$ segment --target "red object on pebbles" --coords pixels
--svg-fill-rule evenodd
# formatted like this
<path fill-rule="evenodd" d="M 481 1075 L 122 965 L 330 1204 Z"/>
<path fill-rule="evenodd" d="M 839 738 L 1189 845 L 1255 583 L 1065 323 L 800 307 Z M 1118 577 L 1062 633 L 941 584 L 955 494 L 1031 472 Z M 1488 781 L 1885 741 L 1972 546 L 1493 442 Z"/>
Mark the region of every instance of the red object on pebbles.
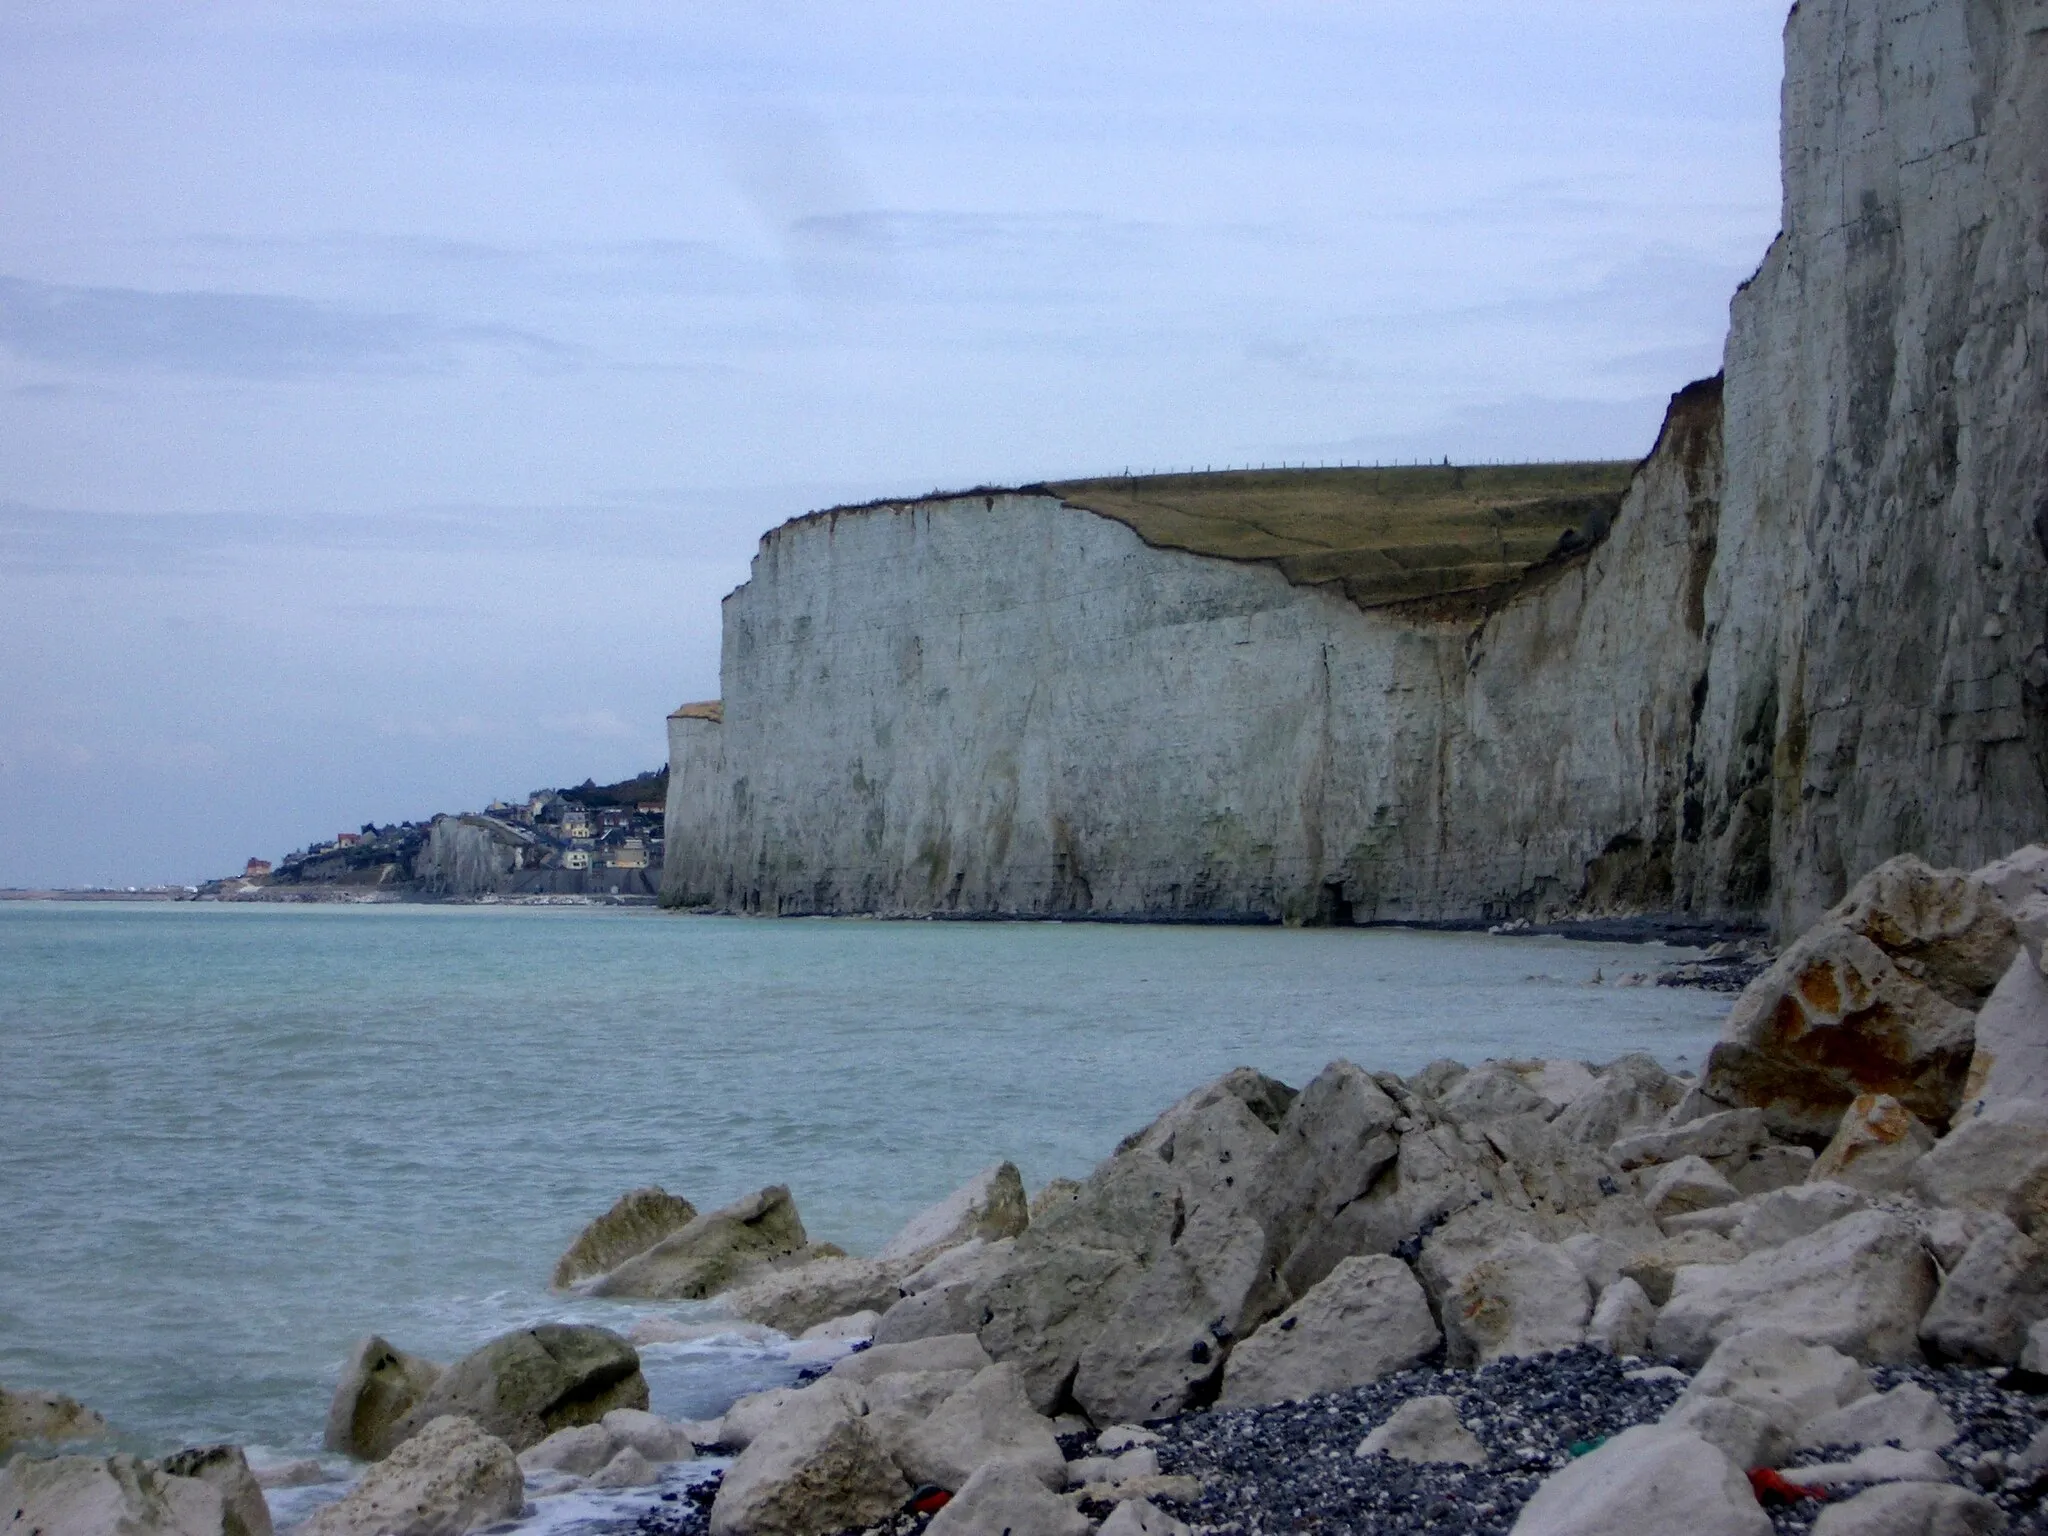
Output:
<path fill-rule="evenodd" d="M 936 1485 L 927 1484 L 920 1487 L 914 1492 L 908 1506 L 910 1512 L 918 1514 L 932 1514 L 945 1507 L 953 1497 L 952 1493 Z"/>
<path fill-rule="evenodd" d="M 1753 1493 L 1761 1504 L 1788 1504 L 1804 1499 L 1826 1500 L 1826 1493 L 1820 1489 L 1792 1482 L 1771 1468 L 1756 1468 L 1747 1474 Z"/>

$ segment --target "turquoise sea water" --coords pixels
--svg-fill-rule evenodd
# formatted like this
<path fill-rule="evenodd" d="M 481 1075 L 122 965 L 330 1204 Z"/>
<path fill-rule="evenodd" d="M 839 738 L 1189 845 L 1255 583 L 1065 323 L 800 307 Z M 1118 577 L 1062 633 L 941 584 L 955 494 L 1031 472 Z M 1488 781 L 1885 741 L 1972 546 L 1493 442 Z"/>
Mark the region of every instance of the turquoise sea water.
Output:
<path fill-rule="evenodd" d="M 1695 1066 L 1718 1031 L 1728 1000 L 1694 991 L 1586 985 L 1676 957 L 1654 948 L 1389 931 L 708 919 L 604 909 L 0 905 L 0 1383 L 65 1390 L 101 1410 L 141 1449 L 222 1438 L 304 1455 L 317 1447 L 327 1397 L 348 1344 L 368 1330 L 444 1360 L 519 1322 L 565 1315 L 623 1325 L 653 1308 L 550 1297 L 545 1276 L 575 1231 L 626 1188 L 657 1182 L 708 1208 L 771 1182 L 789 1183 L 813 1237 L 869 1250 L 916 1210 L 999 1157 L 1017 1160 L 1029 1185 L 1083 1172 L 1178 1095 L 1240 1063 L 1300 1084 L 1333 1057 L 1405 1072 L 1439 1056 L 1553 1055 L 1605 1060 L 1633 1048 Z M 697 1416 L 783 1370 L 773 1352 L 706 1346 L 648 1352 L 657 1410 Z"/>

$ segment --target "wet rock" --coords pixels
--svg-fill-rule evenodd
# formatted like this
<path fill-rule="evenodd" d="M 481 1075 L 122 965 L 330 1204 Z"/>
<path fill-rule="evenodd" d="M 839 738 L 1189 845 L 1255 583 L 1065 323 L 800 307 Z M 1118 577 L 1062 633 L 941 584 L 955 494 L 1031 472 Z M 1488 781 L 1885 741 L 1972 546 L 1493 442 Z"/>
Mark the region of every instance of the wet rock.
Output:
<path fill-rule="evenodd" d="M 1844 1113 L 1839 1128 L 1812 1168 L 1812 1180 L 1837 1183 L 1875 1193 L 1899 1191 L 1909 1188 L 1913 1169 L 1935 1141 L 1927 1127 L 1896 1099 L 1879 1093 L 1859 1096 Z"/>
<path fill-rule="evenodd" d="M 590 1289 L 592 1295 L 667 1300 L 701 1299 L 730 1288 L 764 1266 L 802 1251 L 809 1243 L 788 1188 L 773 1185 L 728 1206 L 698 1215 L 681 1228 L 604 1275 Z"/>
<path fill-rule="evenodd" d="M 828 1381 L 791 1398 L 728 1467 L 711 1508 L 711 1536 L 817 1536 L 872 1524 L 898 1511 L 912 1491 L 861 1413 L 857 1393 L 848 1384 Z"/>
<path fill-rule="evenodd" d="M 1513 1528 L 1514 1536 L 1637 1536 L 1650 1531 L 1685 1531 L 1691 1536 L 1770 1536 L 1772 1526 L 1755 1501 L 1744 1476 L 1719 1450 L 1688 1430 L 1656 1425 L 1631 1428 L 1549 1477 L 1528 1502 Z"/>
<path fill-rule="evenodd" d="M 225 1511 L 220 1491 L 204 1481 L 170 1475 L 128 1454 L 99 1458 L 70 1455 L 38 1460 L 25 1455 L 14 1457 L 0 1472 L 0 1528 L 15 1536 L 225 1536 Z"/>
<path fill-rule="evenodd" d="M 229 1443 L 182 1449 L 156 1462 L 158 1470 L 170 1477 L 197 1479 L 215 1488 L 222 1501 L 222 1536 L 272 1536 L 273 1524 L 261 1484 L 253 1473 L 242 1449 Z"/>
<path fill-rule="evenodd" d="M 4 1454 L 13 1443 L 29 1441 L 50 1444 L 98 1438 L 109 1431 L 104 1418 L 70 1397 L 51 1392 L 0 1388 L 0 1454 Z"/>
<path fill-rule="evenodd" d="M 654 1186 L 626 1192 L 610 1209 L 587 1225 L 563 1254 L 552 1275 L 551 1284 L 558 1290 L 606 1273 L 684 1228 L 698 1213 L 689 1201 Z"/>
<path fill-rule="evenodd" d="M 739 1317 L 795 1336 L 818 1324 L 859 1311 L 885 1312 L 901 1299 L 900 1283 L 905 1265 L 853 1257 L 830 1257 L 777 1265 L 721 1293 L 722 1304 Z"/>
<path fill-rule="evenodd" d="M 1025 1393 L 1020 1373 L 1013 1364 L 990 1365 L 944 1401 L 906 1437 L 898 1460 L 913 1483 L 930 1483 L 958 1491 L 981 1466 L 999 1460 L 1024 1466 L 1052 1491 L 1066 1486 L 1067 1467 L 1049 1421 L 1034 1411 Z"/>
<path fill-rule="evenodd" d="M 1888 1211 L 1868 1210 L 1845 1217 L 1813 1233 L 1725 1266 L 1694 1266 L 1677 1271 L 1670 1300 L 1661 1311 L 1651 1339 L 1656 1351 L 1690 1363 L 1704 1360 L 1717 1344 L 1742 1331 L 1776 1327 L 1804 1342 L 1831 1346 L 1864 1361 L 1895 1361 L 1916 1358 L 1918 1323 L 1934 1298 L 1934 1270 L 1912 1227 Z"/>
<path fill-rule="evenodd" d="M 1885 1393 L 1869 1395 L 1808 1420 L 1796 1441 L 1801 1447 L 1851 1446 L 1858 1448 L 1890 1444 L 1909 1450 L 1938 1451 L 1956 1442 L 1958 1427 L 1931 1391 L 1908 1381 Z"/>
<path fill-rule="evenodd" d="M 404 1437 L 400 1427 L 444 1373 L 441 1365 L 399 1350 L 380 1337 L 371 1334 L 358 1342 L 345 1365 L 329 1407 L 324 1436 L 325 1449 L 369 1460 L 380 1460 Z"/>
<path fill-rule="evenodd" d="M 556 1471 L 587 1477 L 601 1469 L 615 1454 L 619 1441 L 603 1424 L 587 1424 L 558 1430 L 517 1455 L 517 1461 L 523 1472 Z"/>
<path fill-rule="evenodd" d="M 1657 1309 L 1640 1284 L 1631 1279 L 1620 1279 L 1601 1292 L 1587 1329 L 1586 1342 L 1616 1356 L 1641 1355 L 1647 1348 Z"/>
<path fill-rule="evenodd" d="M 878 1260 L 916 1265 L 943 1251 L 973 1240 L 991 1242 L 1016 1236 L 1027 1228 L 1031 1216 L 1020 1173 L 1013 1163 L 1005 1161 L 982 1171 L 946 1198 L 915 1215 L 877 1254 Z"/>
<path fill-rule="evenodd" d="M 730 1405 L 720 1421 L 714 1442 L 740 1451 L 753 1442 L 780 1414 L 788 1403 L 805 1391 L 826 1390 L 826 1382 L 819 1382 L 810 1387 L 780 1387 L 744 1395 Z M 858 1387 L 843 1386 L 829 1389 L 835 1391 L 850 1390 L 855 1413 L 861 1411 L 863 1406 Z"/>
<path fill-rule="evenodd" d="M 2003 1218 L 1992 1217 L 1944 1280 L 1919 1329 L 1922 1342 L 1938 1356 L 1976 1365 L 2011 1365 L 2019 1361 L 2030 1326 L 2048 1317 L 2048 1246 L 2027 1236 Z"/>
<path fill-rule="evenodd" d="M 1864 936 L 1950 1001 L 1973 1010 L 1981 1005 L 2005 972 L 2019 941 L 2005 904 L 1990 886 L 1961 871 L 1931 868 L 1910 854 L 1887 860 L 1861 879 L 1829 916 L 1851 932 Z"/>
<path fill-rule="evenodd" d="M 1347 1258 L 1282 1315 L 1269 1321 L 1237 1346 L 1225 1367 L 1219 1404 L 1231 1407 L 1299 1399 L 1372 1381 L 1390 1372 L 1406 1368 L 1433 1351 L 1441 1341 L 1423 1289 L 1408 1266 L 1389 1256 Z"/>
<path fill-rule="evenodd" d="M 910 1437 L 945 1401 L 973 1381 L 978 1372 L 963 1369 L 922 1372 L 893 1372 L 879 1377 L 859 1388 L 865 1400 L 867 1421 L 886 1451 L 901 1469 L 908 1458 Z"/>
<path fill-rule="evenodd" d="M 517 1515 L 524 1502 L 524 1483 L 512 1448 L 465 1416 L 447 1415 L 433 1419 L 370 1468 L 344 1498 L 320 1509 L 298 1529 L 304 1536 L 452 1536 Z"/>
<path fill-rule="evenodd" d="M 1030 1469 L 1011 1462 L 995 1461 L 981 1467 L 931 1521 L 925 1536 L 1088 1536 L 1094 1528 L 1088 1519 L 1048 1489 Z"/>
<path fill-rule="evenodd" d="M 1870 1488 L 1823 1510 L 1813 1527 L 1814 1536 L 1995 1536 L 2008 1530 L 2009 1518 L 1993 1501 L 1961 1488 L 1920 1482 L 1888 1484 Z"/>
<path fill-rule="evenodd" d="M 1998 1212 L 2031 1234 L 2048 1218 L 2048 1103 L 2017 1100 L 1992 1104 L 1960 1121 L 1914 1166 L 1912 1182 L 1916 1193 L 1934 1205 Z"/>
<path fill-rule="evenodd" d="M 585 1325 L 543 1324 L 497 1337 L 443 1372 L 393 1430 L 401 1440 L 443 1415 L 463 1415 L 520 1451 L 534 1445 L 561 1428 L 598 1422 L 614 1408 L 647 1408 L 648 1391 L 636 1351 L 622 1337 L 605 1329 Z"/>
<path fill-rule="evenodd" d="M 659 1481 L 660 1474 L 655 1462 L 632 1445 L 621 1447 L 611 1459 L 590 1478 L 590 1486 L 601 1489 L 616 1489 L 644 1487 Z"/>
<path fill-rule="evenodd" d="M 871 1338 L 876 1345 L 905 1343 L 927 1338 L 975 1332 L 982 1319 L 978 1285 L 966 1281 L 936 1287 L 899 1299 L 880 1316 Z"/>
<path fill-rule="evenodd" d="M 1485 1449 L 1460 1420 L 1455 1402 L 1446 1395 L 1430 1395 L 1410 1399 L 1362 1440 L 1357 1449 L 1358 1456 L 1381 1454 L 1405 1462 L 1484 1466 L 1488 1459 Z"/>

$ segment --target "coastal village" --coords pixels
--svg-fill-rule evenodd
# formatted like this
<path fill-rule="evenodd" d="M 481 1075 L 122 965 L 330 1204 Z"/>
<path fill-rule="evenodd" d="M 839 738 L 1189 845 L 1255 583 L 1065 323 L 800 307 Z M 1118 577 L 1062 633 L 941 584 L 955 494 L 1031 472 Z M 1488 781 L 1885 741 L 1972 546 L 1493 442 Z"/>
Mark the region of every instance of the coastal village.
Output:
<path fill-rule="evenodd" d="M 342 901 L 477 900 L 652 902 L 663 862 L 666 768 L 612 784 L 536 790 L 519 801 L 495 800 L 481 810 L 438 815 L 425 822 L 367 823 L 271 861 L 252 856 L 241 873 L 191 889 L 187 899 L 231 901 Z"/>

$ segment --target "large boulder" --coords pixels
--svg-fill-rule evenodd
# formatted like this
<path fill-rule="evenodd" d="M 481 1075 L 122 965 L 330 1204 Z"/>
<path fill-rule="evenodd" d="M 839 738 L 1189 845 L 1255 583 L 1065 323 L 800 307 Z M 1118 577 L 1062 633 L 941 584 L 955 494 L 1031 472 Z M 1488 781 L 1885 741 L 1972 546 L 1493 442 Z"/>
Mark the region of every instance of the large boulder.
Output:
<path fill-rule="evenodd" d="M 1903 1362 L 1918 1358 L 1917 1328 L 1935 1294 L 1935 1272 L 1912 1226 L 1887 1211 L 1867 1210 L 1842 1218 L 1813 1233 L 1724 1266 L 1694 1266 L 1678 1270 L 1670 1299 L 1659 1315 L 1651 1340 L 1656 1351 L 1694 1365 L 1724 1339 L 1753 1328 L 1776 1327 L 1807 1343 L 1827 1345 L 1866 1362 Z"/>
<path fill-rule="evenodd" d="M 1902 1191 L 1909 1187 L 1915 1165 L 1934 1143 L 1934 1136 L 1921 1121 L 1896 1099 L 1886 1094 L 1861 1094 L 1844 1112 L 1836 1133 L 1817 1159 L 1808 1178 L 1814 1181 L 1839 1183 L 1875 1193 Z"/>
<path fill-rule="evenodd" d="M 1706 1401 L 1732 1402 L 1754 1411 L 1790 1443 L 1810 1421 L 1871 1396 L 1870 1377 L 1856 1361 L 1834 1349 L 1805 1343 L 1780 1329 L 1758 1328 L 1730 1336 L 1707 1358 L 1673 1409 L 1675 1414 Z"/>
<path fill-rule="evenodd" d="M 938 1370 L 913 1372 L 890 1372 L 858 1388 L 865 1402 L 867 1422 L 890 1457 L 901 1469 L 910 1455 L 910 1438 L 942 1404 L 970 1383 L 979 1372 L 971 1370 Z"/>
<path fill-rule="evenodd" d="M 16 1442 L 52 1444 L 99 1438 L 109 1432 L 105 1419 L 91 1409 L 62 1394 L 33 1390 L 12 1390 L 0 1386 L 0 1455 Z"/>
<path fill-rule="evenodd" d="M 1745 1256 L 1745 1250 L 1729 1239 L 1709 1231 L 1688 1231 L 1653 1243 L 1631 1255 L 1622 1268 L 1622 1275 L 1638 1284 L 1650 1302 L 1659 1308 L 1669 1300 L 1677 1272 L 1690 1264 L 1722 1265 L 1736 1262 Z"/>
<path fill-rule="evenodd" d="M 1547 1478 L 1524 1507 L 1512 1529 L 1512 1536 L 1641 1536 L 1648 1532 L 1685 1532 L 1689 1536 L 1770 1536 L 1772 1524 L 1758 1505 L 1743 1474 L 1720 1450 L 1686 1428 L 1659 1424 L 1630 1428 Z"/>
<path fill-rule="evenodd" d="M 1233 1407 L 1295 1400 L 1372 1382 L 1389 1373 L 1408 1368 L 1433 1351 L 1442 1340 L 1421 1285 L 1407 1265 L 1389 1256 L 1348 1257 L 1289 1309 L 1237 1345 L 1225 1368 L 1219 1405 Z"/>
<path fill-rule="evenodd" d="M 689 1201 L 654 1186 L 630 1191 L 580 1232 L 555 1266 L 550 1283 L 558 1290 L 606 1273 L 687 1226 L 698 1213 Z"/>
<path fill-rule="evenodd" d="M 912 1491 L 860 1410 L 858 1395 L 842 1383 L 826 1382 L 824 1388 L 795 1394 L 770 1424 L 736 1457 L 726 1472 L 710 1512 L 711 1536 L 815 1536 L 868 1526 L 897 1513 Z"/>
<path fill-rule="evenodd" d="M 1592 1309 L 1591 1290 L 1571 1255 L 1559 1245 L 1542 1242 L 1526 1233 L 1514 1233 L 1454 1276 L 1440 1296 L 1440 1309 L 1449 1363 L 1464 1367 L 1512 1356 L 1525 1356 L 1572 1347 L 1583 1342 Z"/>
<path fill-rule="evenodd" d="M 501 1335 L 448 1368 L 392 1430 L 400 1442 L 445 1415 L 464 1415 L 518 1451 L 533 1446 L 560 1428 L 600 1422 L 606 1413 L 619 1408 L 647 1409 L 649 1396 L 636 1351 L 624 1338 L 605 1329 L 585 1325 L 543 1324 Z"/>
<path fill-rule="evenodd" d="M 453 1536 L 515 1516 L 524 1504 L 524 1482 L 512 1448 L 465 1416 L 447 1415 L 435 1418 L 370 1469 L 344 1498 L 319 1510 L 299 1528 L 299 1536 Z"/>
<path fill-rule="evenodd" d="M 878 1345 L 838 1360 L 829 1373 L 829 1379 L 859 1385 L 896 1373 L 962 1370 L 978 1372 L 993 1363 L 991 1355 L 972 1333 L 929 1338 L 896 1345 Z"/>
<path fill-rule="evenodd" d="M 1684 1084 L 1646 1054 L 1635 1053 L 1616 1060 L 1598 1073 L 1593 1084 L 1564 1108 L 1553 1123 L 1562 1136 L 1597 1149 L 1607 1149 L 1627 1135 L 1657 1127 L 1683 1096 Z"/>
<path fill-rule="evenodd" d="M 1404 1235 L 1405 1212 L 1384 1213 L 1363 1199 L 1400 1153 L 1402 1140 L 1394 1132 L 1402 1111 L 1374 1078 L 1350 1062 L 1329 1064 L 1292 1103 L 1272 1145 L 1245 1186 L 1248 1210 L 1267 1236 L 1264 1272 L 1274 1276 L 1278 1294 L 1253 1301 L 1258 1316 L 1271 1315 L 1295 1295 L 1303 1294 L 1347 1256 L 1384 1250 Z"/>
<path fill-rule="evenodd" d="M 1065 1488 L 1067 1467 L 1050 1421 L 1033 1411 L 1016 1367 L 1006 1363 L 985 1368 L 941 1403 L 904 1438 L 897 1461 L 911 1481 L 958 1491 L 984 1465 L 1001 1460 L 1023 1466 L 1053 1492 Z"/>
<path fill-rule="evenodd" d="M 1265 1235 L 1234 1200 L 1211 1200 L 1195 1208 L 1178 1240 L 1141 1274 L 1079 1357 L 1071 1394 L 1096 1423 L 1142 1420 L 1172 1415 L 1188 1407 L 1212 1385 L 1244 1316 L 1247 1298 L 1258 1278 Z"/>
<path fill-rule="evenodd" d="M 0 1527 L 10 1536 L 205 1536 L 225 1536 L 225 1505 L 219 1490 L 202 1480 L 171 1475 L 129 1454 L 105 1457 L 67 1456 L 44 1459 L 16 1455 L 0 1472 Z"/>
<path fill-rule="evenodd" d="M 1961 1101 L 1974 1039 L 1974 1012 L 2008 968 L 2019 941 L 2012 920 L 1990 888 L 1955 871 L 1935 871 L 1908 855 L 1875 869 L 1743 993 L 1711 1055 L 1702 1085 L 1706 1095 L 1728 1105 L 1762 1107 L 1775 1133 L 1818 1146 L 1834 1133 L 1842 1110 L 1862 1093 L 1889 1093 L 1930 1126 L 1946 1126 Z"/>
<path fill-rule="evenodd" d="M 1171 1247 L 1175 1228 L 1187 1217 L 1174 1170 L 1152 1151 L 1135 1148 L 1113 1155 L 1092 1174 L 1076 1195 L 1048 1207 L 1020 1238 L 1001 1272 L 975 1287 L 972 1296 L 981 1341 L 993 1357 L 1017 1362 L 1034 1406 L 1041 1412 L 1053 1411 L 1071 1383 L 1083 1352 L 1099 1336 L 1149 1266 Z"/>
<path fill-rule="evenodd" d="M 1868 1208 L 1871 1202 L 1866 1193 L 1837 1183 L 1819 1181 L 1766 1193 L 1743 1202 L 1727 1235 L 1747 1253 L 1775 1247 L 1817 1231 L 1849 1214 Z"/>
<path fill-rule="evenodd" d="M 1940 1450 L 1957 1441 L 1959 1429 L 1933 1393 L 1915 1383 L 1904 1383 L 1885 1393 L 1865 1396 L 1808 1420 L 1795 1439 L 1800 1447 L 1850 1446 L 1860 1448 L 1890 1444 L 1909 1450 Z"/>
<path fill-rule="evenodd" d="M 926 1257 L 975 1239 L 994 1241 L 1017 1236 L 1030 1224 L 1028 1201 L 1018 1168 L 1008 1160 L 982 1171 L 943 1200 L 916 1214 L 876 1255 L 882 1261 L 904 1261 L 912 1267 Z"/>
<path fill-rule="evenodd" d="M 1618 1357 L 1641 1355 L 1647 1347 L 1657 1308 L 1637 1281 L 1623 1278 L 1614 1282 L 1600 1292 L 1587 1328 L 1586 1342 Z"/>
<path fill-rule="evenodd" d="M 905 1265 L 847 1256 L 817 1258 L 767 1270 L 721 1294 L 720 1301 L 733 1314 L 795 1336 L 817 1324 L 860 1311 L 885 1312 L 902 1299 L 900 1284 Z"/>
<path fill-rule="evenodd" d="M 400 1428 L 443 1374 L 443 1366 L 399 1350 L 380 1336 L 371 1335 L 359 1340 L 351 1352 L 330 1402 L 323 1441 L 328 1450 L 368 1460 L 380 1460 L 404 1437 Z"/>
<path fill-rule="evenodd" d="M 703 1299 L 731 1287 L 764 1266 L 803 1251 L 809 1242 L 788 1188 L 769 1186 L 731 1205 L 695 1216 L 688 1224 L 601 1277 L 589 1288 L 592 1295 L 665 1300 Z"/>
<path fill-rule="evenodd" d="M 219 1493 L 223 1505 L 222 1526 L 223 1536 L 272 1536 L 273 1525 L 265 1496 L 241 1448 L 230 1443 L 181 1449 L 155 1463 L 159 1471 L 171 1477 L 196 1479 L 212 1486 Z"/>
<path fill-rule="evenodd" d="M 1761 1110 L 1747 1108 L 1711 1113 L 1677 1126 L 1666 1126 L 1645 1130 L 1616 1141 L 1610 1155 L 1625 1171 L 1651 1165 L 1673 1163 L 1691 1155 L 1715 1162 L 1727 1158 L 1743 1158 L 1768 1142 L 1769 1134 Z"/>
<path fill-rule="evenodd" d="M 2048 976 L 2043 975 L 2037 956 L 2023 951 L 2015 955 L 2006 973 L 1976 1015 L 1974 1049 L 1963 1092 L 1966 1105 L 1973 1111 L 1991 1103 L 2048 1100 Z"/>
<path fill-rule="evenodd" d="M 1998 1536 L 2009 1528 L 2009 1518 L 1994 1501 L 1962 1488 L 1933 1482 L 1890 1482 L 1871 1487 L 1822 1510 L 1813 1527 L 1813 1536 Z"/>
<path fill-rule="evenodd" d="M 2041 1230 L 2048 1219 L 2048 1103 L 2026 1100 L 1997 1101 L 1963 1118 L 1914 1165 L 1912 1181 L 1915 1192 L 1933 1205 L 2000 1213 L 2029 1233 Z"/>
<path fill-rule="evenodd" d="M 981 1467 L 931 1521 L 925 1536 L 1088 1536 L 1095 1527 L 1078 1510 L 1048 1490 L 1028 1467 L 998 1460 Z"/>
<path fill-rule="evenodd" d="M 2031 1325 L 2048 1318 L 2048 1245 L 2022 1233 L 2008 1221 L 1993 1216 L 1946 1277 L 1920 1325 L 1920 1340 L 1937 1356 L 1975 1366 L 2013 1365 L 2019 1362 Z"/>
<path fill-rule="evenodd" d="M 1361 1456 L 1384 1454 L 1391 1458 L 1412 1463 L 1484 1466 L 1489 1459 L 1483 1446 L 1461 1421 L 1454 1401 L 1449 1396 L 1431 1395 L 1407 1400 L 1362 1440 L 1355 1452 Z"/>

